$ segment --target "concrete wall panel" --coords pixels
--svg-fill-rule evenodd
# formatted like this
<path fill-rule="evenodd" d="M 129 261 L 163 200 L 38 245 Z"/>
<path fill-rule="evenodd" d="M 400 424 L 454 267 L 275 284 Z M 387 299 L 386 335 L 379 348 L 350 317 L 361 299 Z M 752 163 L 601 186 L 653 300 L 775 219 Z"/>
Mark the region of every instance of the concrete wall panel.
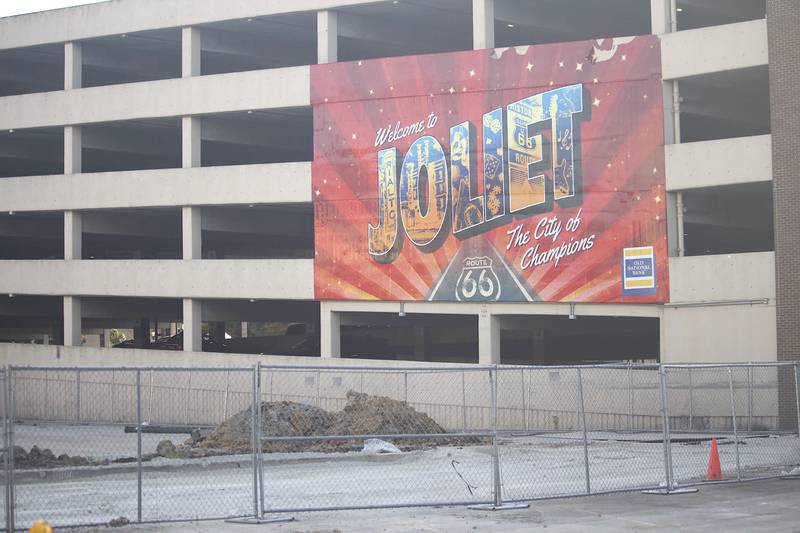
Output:
<path fill-rule="evenodd" d="M 683 257 L 670 257 L 670 298 L 672 303 L 753 299 L 768 298 L 774 305 L 775 293 L 774 252 L 754 253 Z"/>
<path fill-rule="evenodd" d="M 703 74 L 763 65 L 768 64 L 767 39 L 767 27 L 765 19 L 670 33 L 662 35 L 662 67 L 664 79 L 674 79 Z"/>
<path fill-rule="evenodd" d="M 772 177 L 771 135 L 758 136 L 669 145 L 665 146 L 667 189 L 671 191 L 763 181 L 770 181 Z"/>
<path fill-rule="evenodd" d="M 302 66 L 195 77 L 171 79 L 43 93 L 18 95 L 0 98 L 0 129 L 17 129 L 95 123 L 133 119 L 182 116 L 261 109 L 310 106 L 309 67 Z"/>
<path fill-rule="evenodd" d="M 288 203 L 311 202 L 311 163 L 301 162 L 178 169 L 170 169 L 10 178 L 0 180 L 0 211 L 43 211 L 168 206 Z"/>
<path fill-rule="evenodd" d="M 267 260 L 208 260 L 202 261 L 156 260 L 14 261 L 0 261 L 0 293 L 28 294 L 35 295 L 117 296 L 182 298 L 313 299 L 313 261 L 309 259 L 271 259 Z"/>

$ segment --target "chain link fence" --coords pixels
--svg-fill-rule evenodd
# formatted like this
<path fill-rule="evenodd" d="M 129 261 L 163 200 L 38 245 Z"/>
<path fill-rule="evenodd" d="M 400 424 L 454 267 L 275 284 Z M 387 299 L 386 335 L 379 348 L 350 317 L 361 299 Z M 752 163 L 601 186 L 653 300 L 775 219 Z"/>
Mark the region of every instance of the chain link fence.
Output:
<path fill-rule="evenodd" d="M 712 438 L 718 445 L 724 483 L 800 474 L 800 431 L 799 364 L 793 363 L 737 365 L 673 365 L 362 367 L 259 365 L 252 368 L 113 368 L 11 367 L 0 371 L 0 410 L 3 422 L 3 523 L 7 531 L 43 518 L 60 527 L 205 519 L 260 519 L 268 515 L 317 510 L 512 503 L 545 498 L 649 489 L 669 492 L 705 482 Z"/>

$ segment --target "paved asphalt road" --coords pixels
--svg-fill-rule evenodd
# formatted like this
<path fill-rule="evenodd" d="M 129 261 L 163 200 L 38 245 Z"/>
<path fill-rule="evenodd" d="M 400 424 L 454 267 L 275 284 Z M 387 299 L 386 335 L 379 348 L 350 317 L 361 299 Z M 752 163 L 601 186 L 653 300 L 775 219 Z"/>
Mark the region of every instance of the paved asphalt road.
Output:
<path fill-rule="evenodd" d="M 529 509 L 490 512 L 469 510 L 461 507 L 362 511 L 344 511 L 296 514 L 293 522 L 264 525 L 240 525 L 214 521 L 204 522 L 138 525 L 112 529 L 94 528 L 84 531 L 131 533 L 175 531 L 185 533 L 245 533 L 253 531 L 275 533 L 459 532 L 494 532 L 511 533 L 544 530 L 551 532 L 594 532 L 656 530 L 712 533 L 741 531 L 800 532 L 800 479 L 703 486 L 697 494 L 663 496 L 629 493 L 533 502 Z"/>

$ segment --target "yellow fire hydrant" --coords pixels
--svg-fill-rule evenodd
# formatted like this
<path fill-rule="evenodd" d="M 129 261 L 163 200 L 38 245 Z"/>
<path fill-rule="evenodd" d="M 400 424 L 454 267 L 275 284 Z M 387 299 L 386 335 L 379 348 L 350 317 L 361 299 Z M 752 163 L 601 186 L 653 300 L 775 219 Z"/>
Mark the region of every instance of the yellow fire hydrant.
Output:
<path fill-rule="evenodd" d="M 29 530 L 29 533 L 53 533 L 53 530 L 46 520 L 36 520 L 33 524 Z"/>

